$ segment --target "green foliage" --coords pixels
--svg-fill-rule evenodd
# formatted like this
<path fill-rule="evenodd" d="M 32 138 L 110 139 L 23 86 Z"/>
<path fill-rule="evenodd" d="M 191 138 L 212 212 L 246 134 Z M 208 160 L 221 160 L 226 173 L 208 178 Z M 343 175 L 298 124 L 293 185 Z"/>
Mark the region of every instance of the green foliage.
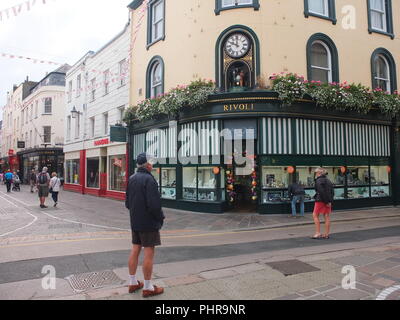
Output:
<path fill-rule="evenodd" d="M 203 106 L 208 100 L 209 95 L 215 92 L 215 83 L 211 80 L 196 80 L 187 85 L 180 85 L 172 89 L 167 93 L 159 96 L 153 99 L 147 99 L 140 102 L 135 106 L 129 108 L 125 114 L 124 122 L 129 124 L 136 119 L 140 121 L 144 121 L 156 118 L 155 117 L 164 115 L 172 117 L 176 116 L 184 107 L 189 107 L 194 109 Z"/>
<path fill-rule="evenodd" d="M 303 98 L 306 94 L 312 97 L 318 106 L 329 109 L 345 111 L 355 111 L 359 113 L 368 113 L 375 104 L 380 109 L 382 113 L 394 116 L 400 112 L 400 97 L 397 92 L 390 94 L 380 89 L 376 89 L 372 91 L 368 88 L 360 84 L 334 83 L 322 83 L 319 81 L 307 81 L 302 77 L 292 73 L 286 74 L 282 73 L 279 75 L 274 74 L 271 78 L 273 81 L 272 89 L 278 93 L 280 98 L 284 104 L 291 105 L 299 99 Z"/>

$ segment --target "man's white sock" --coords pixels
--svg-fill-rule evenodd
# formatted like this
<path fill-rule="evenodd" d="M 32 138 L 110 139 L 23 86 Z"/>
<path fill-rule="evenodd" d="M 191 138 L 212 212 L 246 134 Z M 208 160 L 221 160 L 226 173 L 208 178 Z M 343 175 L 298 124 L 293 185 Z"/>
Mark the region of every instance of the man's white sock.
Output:
<path fill-rule="evenodd" d="M 129 285 L 137 285 L 139 284 L 137 280 L 136 275 L 130 275 Z"/>
<path fill-rule="evenodd" d="M 148 290 L 153 291 L 155 290 L 153 284 L 152 286 L 151 280 L 145 280 L 144 283 L 144 290 Z"/>

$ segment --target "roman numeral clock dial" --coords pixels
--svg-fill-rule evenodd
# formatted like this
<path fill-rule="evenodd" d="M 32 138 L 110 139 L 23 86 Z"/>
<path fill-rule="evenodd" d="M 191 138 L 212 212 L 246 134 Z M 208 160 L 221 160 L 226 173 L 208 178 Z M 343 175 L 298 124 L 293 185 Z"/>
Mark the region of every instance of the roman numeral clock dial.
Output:
<path fill-rule="evenodd" d="M 249 39 L 245 36 L 241 34 L 233 34 L 233 35 L 229 37 L 226 43 L 225 48 L 226 51 L 229 56 L 233 58 L 240 58 L 244 56 L 248 52 L 250 48 L 250 44 Z"/>

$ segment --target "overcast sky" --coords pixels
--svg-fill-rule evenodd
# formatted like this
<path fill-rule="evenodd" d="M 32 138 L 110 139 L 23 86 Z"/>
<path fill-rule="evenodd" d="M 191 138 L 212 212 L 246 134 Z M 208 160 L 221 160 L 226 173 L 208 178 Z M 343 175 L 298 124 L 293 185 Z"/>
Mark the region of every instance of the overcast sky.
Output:
<path fill-rule="evenodd" d="M 5 13 L 0 23 L 0 108 L 2 109 L 6 102 L 7 91 L 11 91 L 14 84 L 21 84 L 28 75 L 30 80 L 35 81 L 41 80 L 47 72 L 53 71 L 58 66 L 46 64 L 36 64 L 18 59 L 2 58 L 1 53 L 7 53 L 68 64 L 72 65 L 90 50 L 97 51 L 117 34 L 122 31 L 129 18 L 129 12 L 127 6 L 131 1 L 127 0 L 47 0 L 45 5 L 41 0 L 36 0 L 36 4 L 28 11 L 25 4 L 22 8 L 22 12 L 15 17 L 11 10 L 9 19 L 5 19 Z M 28 0 L 0 0 L 0 11 L 25 2 Z M 3 115 L 0 111 L 0 121 Z"/>

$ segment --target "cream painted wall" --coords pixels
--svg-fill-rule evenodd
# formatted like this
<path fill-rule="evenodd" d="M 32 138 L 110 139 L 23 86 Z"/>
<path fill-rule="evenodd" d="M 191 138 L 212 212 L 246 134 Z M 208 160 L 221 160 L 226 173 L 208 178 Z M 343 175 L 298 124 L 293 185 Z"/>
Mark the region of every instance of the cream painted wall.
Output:
<path fill-rule="evenodd" d="M 163 58 L 165 65 L 165 91 L 179 84 L 185 84 L 197 78 L 215 79 L 215 45 L 220 34 L 228 27 L 239 24 L 249 27 L 256 33 L 260 41 L 261 65 L 261 74 L 267 76 L 284 71 L 296 72 L 307 77 L 306 48 L 308 39 L 315 33 L 324 33 L 335 42 L 339 55 L 339 67 L 340 81 L 360 83 L 371 87 L 371 68 L 370 63 L 372 51 L 380 47 L 385 48 L 392 53 L 397 63 L 397 75 L 400 75 L 400 44 L 399 39 L 400 1 L 392 1 L 395 39 L 376 33 L 368 34 L 367 0 L 354 0 L 350 2 L 356 11 L 356 29 L 346 31 L 342 26 L 343 15 L 342 8 L 350 3 L 346 0 L 336 0 L 336 14 L 338 21 L 336 25 L 329 21 L 314 17 L 304 18 L 304 0 L 260 0 L 260 8 L 258 12 L 251 8 L 245 8 L 222 11 L 219 16 L 214 14 L 215 1 L 193 0 L 166 0 L 166 12 L 165 39 L 146 49 L 147 25 L 147 15 L 143 20 L 132 55 L 131 92 L 131 104 L 144 99 L 146 92 L 146 69 L 152 57 L 158 55 Z M 140 8 L 132 12 L 132 26 L 133 34 L 140 18 Z M 142 94 L 138 95 L 141 88 Z"/>

